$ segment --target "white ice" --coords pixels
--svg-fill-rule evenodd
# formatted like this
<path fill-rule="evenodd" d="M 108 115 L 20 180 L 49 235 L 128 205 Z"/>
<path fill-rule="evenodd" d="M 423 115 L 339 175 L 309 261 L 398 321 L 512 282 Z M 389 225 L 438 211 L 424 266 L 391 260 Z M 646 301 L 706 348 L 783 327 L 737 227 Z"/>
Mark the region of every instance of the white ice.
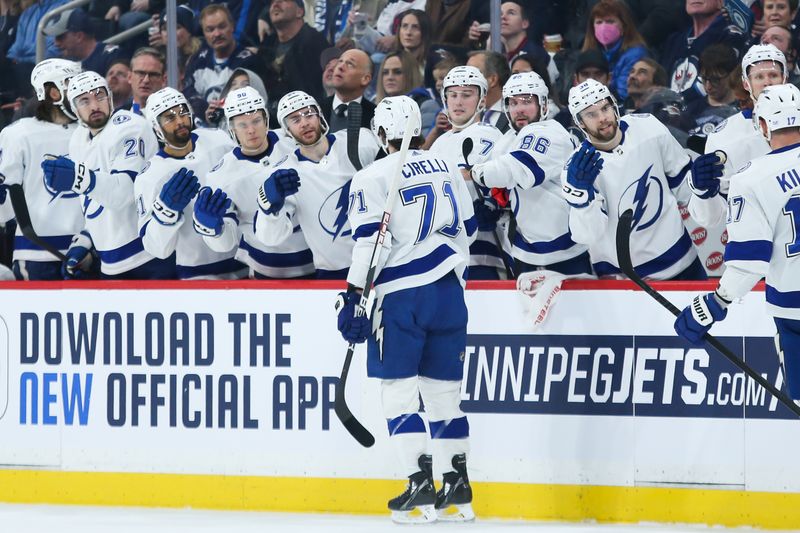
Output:
<path fill-rule="evenodd" d="M 582 523 L 527 522 L 495 520 L 479 520 L 473 523 L 457 524 L 439 523 L 428 525 L 399 526 L 391 523 L 388 516 L 365 516 L 221 511 L 68 506 L 0 504 L 0 533 L 257 533 L 367 533 L 402 532 L 410 528 L 415 531 L 441 531 L 475 533 L 516 533 L 520 532 L 549 533 L 715 533 L 756 531 L 749 528 L 727 529 L 718 527 L 651 525 L 614 525 Z"/>

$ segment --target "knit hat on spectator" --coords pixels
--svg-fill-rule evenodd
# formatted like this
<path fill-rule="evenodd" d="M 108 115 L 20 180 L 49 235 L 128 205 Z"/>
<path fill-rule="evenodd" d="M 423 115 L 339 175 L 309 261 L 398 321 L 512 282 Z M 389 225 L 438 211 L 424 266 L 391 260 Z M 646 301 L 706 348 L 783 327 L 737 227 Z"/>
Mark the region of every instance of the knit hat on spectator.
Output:
<path fill-rule="evenodd" d="M 584 51 L 579 54 L 576 61 L 575 71 L 579 72 L 587 68 L 596 68 L 604 72 L 609 73 L 610 71 L 609 64 L 602 52 L 596 49 L 593 49 Z"/>
<path fill-rule="evenodd" d="M 190 33 L 194 33 L 195 29 L 195 16 L 193 11 L 188 5 L 176 5 L 176 24 L 185 28 Z M 164 25 L 166 23 L 167 13 L 165 8 L 161 13 L 160 20 L 160 25 Z"/>
<path fill-rule="evenodd" d="M 52 36 L 59 36 L 71 31 L 74 32 L 82 32 L 88 34 L 95 35 L 88 15 L 82 8 L 75 8 L 60 13 L 53 18 L 49 20 L 43 31 L 45 35 Z"/>
<path fill-rule="evenodd" d="M 342 54 L 342 50 L 336 47 L 329 47 L 324 50 L 321 54 L 320 59 L 320 64 L 323 71 L 327 66 L 327 65 L 331 60 L 338 59 Z"/>

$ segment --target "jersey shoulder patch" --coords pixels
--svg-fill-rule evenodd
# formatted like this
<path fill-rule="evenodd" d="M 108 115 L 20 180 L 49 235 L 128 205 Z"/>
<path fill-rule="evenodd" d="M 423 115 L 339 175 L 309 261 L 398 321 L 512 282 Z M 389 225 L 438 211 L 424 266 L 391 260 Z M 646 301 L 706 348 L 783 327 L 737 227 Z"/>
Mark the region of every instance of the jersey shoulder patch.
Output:
<path fill-rule="evenodd" d="M 210 172 L 214 172 L 220 169 L 223 165 L 225 161 L 224 157 L 223 159 L 220 159 L 220 160 L 216 165 L 211 168 Z"/>
<path fill-rule="evenodd" d="M 748 161 L 741 167 L 737 170 L 736 169 L 735 174 L 738 174 L 743 172 L 748 169 L 752 165 L 752 161 Z"/>
<path fill-rule="evenodd" d="M 717 133 L 723 130 L 726 126 L 728 122 L 727 118 L 721 122 L 714 128 L 713 133 Z"/>
<path fill-rule="evenodd" d="M 126 114 L 117 114 L 113 116 L 112 122 L 114 125 L 118 125 L 122 124 L 131 120 L 130 116 Z"/>

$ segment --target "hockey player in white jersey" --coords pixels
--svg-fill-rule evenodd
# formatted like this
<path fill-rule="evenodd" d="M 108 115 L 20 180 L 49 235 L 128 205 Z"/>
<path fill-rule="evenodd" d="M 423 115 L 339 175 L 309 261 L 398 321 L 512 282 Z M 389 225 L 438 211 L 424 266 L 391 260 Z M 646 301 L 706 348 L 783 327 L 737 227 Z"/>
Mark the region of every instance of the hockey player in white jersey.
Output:
<path fill-rule="evenodd" d="M 39 102 L 34 117 L 21 119 L 3 129 L 0 134 L 0 185 L 22 184 L 32 223 L 40 237 L 65 254 L 68 249 L 73 236 L 83 228 L 82 202 L 76 193 L 70 191 L 61 193 L 46 188 L 40 163 L 44 158 L 68 154 L 69 140 L 77 126 L 66 96 L 66 89 L 69 79 L 81 72 L 80 64 L 62 59 L 47 59 L 36 65 L 31 73 L 31 82 Z M 18 226 L 14 241 L 13 270 L 17 279 L 34 280 L 62 280 L 62 262 L 23 236 Z M 15 217 L 7 196 L 0 204 L 0 223 L 5 223 Z"/>
<path fill-rule="evenodd" d="M 157 150 L 156 138 L 149 124 L 140 116 L 121 109 L 115 113 L 111 93 L 104 78 L 95 72 L 87 71 L 71 79 L 67 92 L 71 106 L 75 111 L 81 126 L 72 135 L 69 146 L 69 156 L 42 161 L 46 185 L 54 191 L 77 193 L 82 196 L 85 221 L 85 230 L 75 236 L 68 252 L 67 272 L 76 272 L 89 256 L 91 248 L 95 249 L 100 259 L 101 277 L 121 279 L 169 279 L 174 277 L 174 260 L 157 259 L 145 251 L 138 233 L 133 189 L 134 181 L 146 162 Z"/>
<path fill-rule="evenodd" d="M 473 166 L 472 177 L 482 187 L 510 189 L 510 205 L 516 219 L 517 229 L 512 244 L 512 253 L 515 263 L 514 272 L 518 274 L 535 270 L 550 270 L 567 275 L 592 274 L 591 263 L 587 246 L 573 242 L 569 228 L 569 205 L 563 201 L 561 170 L 575 148 L 570 135 L 556 120 L 543 120 L 548 108 L 548 89 L 541 77 L 532 71 L 512 75 L 502 89 L 503 107 L 516 136 L 509 153 L 494 156 L 490 161 Z"/>
<path fill-rule="evenodd" d="M 208 175 L 208 186 L 202 189 L 194 206 L 194 228 L 212 250 L 223 253 L 238 249 L 235 257 L 249 266 L 251 277 L 263 279 L 308 277 L 314 274 L 312 254 L 299 229 L 278 246 L 267 246 L 254 237 L 253 222 L 258 209 L 257 198 L 258 189 L 271 172 L 270 167 L 286 158 L 295 148 L 293 141 L 269 129 L 266 103 L 257 90 L 251 87 L 243 87 L 229 93 L 225 100 L 224 111 L 230 135 L 238 146 L 226 153 Z"/>
<path fill-rule="evenodd" d="M 724 223 L 727 206 L 725 195 L 728 190 L 729 182 L 738 170 L 748 162 L 769 152 L 769 145 L 761 134 L 754 120 L 752 110 L 744 109 L 721 123 L 708 137 L 704 154 L 694 161 L 689 181 L 693 194 L 689 203 L 689 212 L 698 223 L 708 227 L 719 226 Z M 742 81 L 754 104 L 765 87 L 787 83 L 787 66 L 784 54 L 772 44 L 758 44 L 751 47 L 742 58 Z"/>
<path fill-rule="evenodd" d="M 415 148 L 422 145 L 420 112 L 416 102 L 405 96 L 383 98 L 375 110 L 373 129 L 389 156 L 355 174 L 351 187 L 350 223 L 356 240 L 348 279 L 348 292 L 340 294 L 338 328 L 347 342 L 368 342 L 367 375 L 381 380 L 382 407 L 389 433 L 399 453 L 402 468 L 409 477 L 407 491 L 387 503 L 396 521 L 435 520 L 438 510 L 443 518 L 468 519 L 475 517 L 469 505 L 472 498 L 466 467 L 469 427 L 466 416 L 459 407 L 468 314 L 464 300 L 464 280 L 469 258 L 469 244 L 476 230 L 471 199 L 460 171 L 447 158 Z M 356 316 L 356 308 L 365 282 L 378 230 L 388 200 L 394 205 L 374 285 L 376 303 L 371 317 Z M 418 412 L 421 393 L 436 458 L 445 472 L 443 488 L 436 494 L 432 474 L 432 457 L 424 421 Z M 413 117 L 413 137 L 398 185 L 391 174 L 398 165 L 399 149 L 409 116 Z M 414 517 L 415 508 L 423 515 Z"/>
<path fill-rule="evenodd" d="M 642 277 L 659 280 L 678 279 L 705 279 L 706 275 L 692 242 L 682 223 L 673 191 L 681 185 L 691 166 L 690 158 L 665 127 L 651 115 L 628 115 L 620 119 L 615 99 L 605 85 L 590 79 L 572 88 L 569 94 L 569 109 L 574 121 L 588 137 L 574 153 L 561 174 L 565 197 L 570 205 L 569 225 L 574 241 L 588 245 L 595 273 L 600 277 L 619 275 L 615 237 L 619 215 L 632 208 L 634 229 L 631 236 L 631 253 L 633 265 Z"/>
<path fill-rule="evenodd" d="M 441 94 L 445 114 L 452 125 L 452 129 L 438 137 L 431 147 L 431 151 L 458 162 L 459 167 L 464 168 L 468 165 L 462 154 L 462 146 L 465 139 L 471 138 L 473 149 L 468 155 L 470 165 L 482 163 L 492 157 L 495 146 L 502 141 L 503 135 L 496 127 L 480 122 L 481 113 L 485 110 L 485 97 L 488 90 L 488 83 L 479 70 L 471 66 L 458 66 L 449 71 L 443 80 Z M 505 271 L 501 248 L 503 243 L 498 246 L 498 238 L 495 233 L 501 213 L 500 207 L 487 188 L 476 189 L 473 184 L 469 184 L 474 204 L 474 208 L 479 225 L 478 235 L 470 250 L 469 279 L 498 279 L 509 276 Z"/>
<path fill-rule="evenodd" d="M 727 228 L 729 237 L 725 251 L 726 269 L 715 292 L 696 296 L 675 321 L 675 331 L 694 345 L 702 344 L 704 335 L 714 323 L 726 318 L 728 305 L 746 295 L 759 280 L 766 277 L 766 301 L 768 313 L 773 316 L 777 328 L 776 343 L 790 397 L 800 401 L 800 279 L 797 274 L 800 269 L 800 238 L 797 232 L 800 221 L 800 91 L 794 85 L 787 84 L 765 88 L 759 96 L 754 112 L 759 128 L 772 149 L 769 153 L 753 160 L 731 180 Z"/>
<path fill-rule="evenodd" d="M 272 173 L 260 187 L 258 196 L 260 212 L 256 214 L 255 227 L 256 237 L 268 246 L 279 245 L 292 235 L 298 223 L 312 252 L 317 279 L 346 279 L 352 255 L 353 239 L 347 217 L 351 178 L 357 171 L 348 157 L 346 129 L 330 134 L 320 107 L 314 98 L 302 91 L 293 91 L 282 97 L 278 105 L 278 119 L 284 131 L 297 142 L 298 148 L 273 169 Z M 372 132 L 363 128 L 358 136 L 360 161 L 366 165 L 373 163 L 380 148 Z M 294 190 L 293 194 L 283 195 Z"/>
<path fill-rule="evenodd" d="M 145 249 L 155 257 L 166 258 L 175 253 L 177 278 L 182 279 L 236 279 L 247 276 L 247 267 L 234 259 L 235 250 L 223 253 L 215 252 L 205 245 L 201 236 L 194 231 L 192 217 L 194 197 L 211 168 L 234 146 L 229 136 L 219 129 L 194 129 L 192 112 L 185 95 L 167 86 L 148 97 L 144 114 L 163 146 L 147 164 L 137 179 L 134 187 L 139 217 L 139 230 Z"/>

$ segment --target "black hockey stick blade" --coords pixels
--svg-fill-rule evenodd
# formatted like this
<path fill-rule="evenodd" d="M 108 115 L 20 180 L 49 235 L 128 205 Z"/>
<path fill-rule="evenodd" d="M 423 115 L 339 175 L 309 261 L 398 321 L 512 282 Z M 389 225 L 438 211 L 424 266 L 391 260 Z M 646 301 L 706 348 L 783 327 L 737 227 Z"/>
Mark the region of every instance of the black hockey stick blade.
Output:
<path fill-rule="evenodd" d="M 355 344 L 350 344 L 344 362 L 339 382 L 336 388 L 334 406 L 334 410 L 337 416 L 345 428 L 354 438 L 358 443 L 365 447 L 371 447 L 375 442 L 375 438 L 354 416 L 350 410 L 345 399 L 345 387 L 355 347 Z"/>
<path fill-rule="evenodd" d="M 630 251 L 630 235 L 632 231 L 633 209 L 628 209 L 619 218 L 616 236 L 616 241 L 618 260 L 622 272 L 645 292 L 677 317 L 682 311 L 678 308 L 657 291 L 651 287 L 636 273 L 632 263 Z M 757 383 L 764 388 L 779 401 L 800 418 L 800 407 L 785 394 L 760 375 L 745 362 L 721 343 L 718 339 L 707 332 L 704 336 L 704 340 Z"/>
<path fill-rule="evenodd" d="M 501 245 L 501 241 L 496 228 L 493 232 L 495 244 L 501 257 L 508 279 L 511 280 L 516 279 L 511 265 L 507 258 Z M 471 171 L 472 166 L 469 162 L 469 156 L 471 153 L 474 145 L 472 138 L 468 137 L 462 141 L 462 154 L 465 164 L 466 171 Z M 483 196 L 476 183 L 471 181 L 476 193 L 479 197 Z"/>
<path fill-rule="evenodd" d="M 24 190 L 21 184 L 13 184 L 8 187 L 8 192 L 15 215 L 16 220 L 21 232 L 27 239 L 56 257 L 61 261 L 66 261 L 66 257 L 62 252 L 45 240 L 38 236 L 32 225 Z"/>
<path fill-rule="evenodd" d="M 350 161 L 353 166 L 357 171 L 362 169 L 359 153 L 359 139 L 362 117 L 362 110 L 361 106 L 358 102 L 352 101 L 348 104 L 347 131 L 347 154 Z"/>

